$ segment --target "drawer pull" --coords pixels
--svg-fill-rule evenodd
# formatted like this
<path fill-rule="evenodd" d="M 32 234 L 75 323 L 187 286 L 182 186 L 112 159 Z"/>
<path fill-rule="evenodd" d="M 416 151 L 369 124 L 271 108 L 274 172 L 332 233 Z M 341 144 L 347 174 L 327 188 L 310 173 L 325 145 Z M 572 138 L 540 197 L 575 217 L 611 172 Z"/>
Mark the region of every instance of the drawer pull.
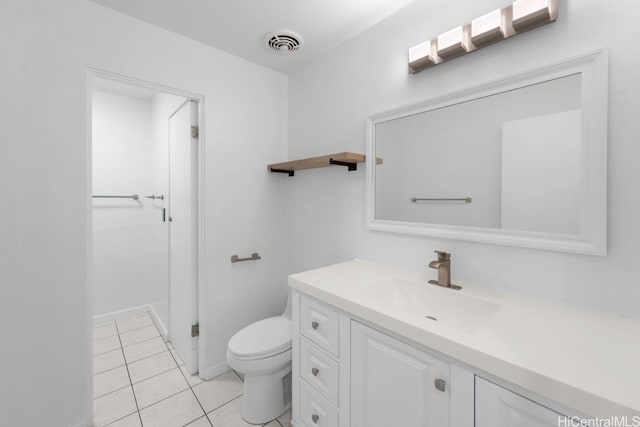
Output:
<path fill-rule="evenodd" d="M 314 367 L 311 372 L 312 372 L 313 376 L 318 376 L 319 372 L 319 369 Z"/>
<path fill-rule="evenodd" d="M 434 384 L 434 385 L 437 390 L 441 392 L 445 392 L 446 388 L 446 384 L 445 380 L 441 379 L 435 379 Z"/>
<path fill-rule="evenodd" d="M 317 414 L 313 414 L 311 418 L 312 418 L 312 421 L 316 424 L 317 424 L 319 419 L 319 415 Z"/>
<path fill-rule="evenodd" d="M 312 321 L 311 323 L 312 329 L 317 330 L 319 326 L 319 323 L 316 321 Z"/>

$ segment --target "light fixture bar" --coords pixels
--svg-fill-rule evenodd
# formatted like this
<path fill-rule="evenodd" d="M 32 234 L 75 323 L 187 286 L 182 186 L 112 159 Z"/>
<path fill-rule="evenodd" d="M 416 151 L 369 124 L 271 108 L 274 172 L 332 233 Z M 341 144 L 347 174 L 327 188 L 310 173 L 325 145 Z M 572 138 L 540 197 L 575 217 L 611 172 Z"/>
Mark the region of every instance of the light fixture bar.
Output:
<path fill-rule="evenodd" d="M 409 73 L 413 74 L 422 70 L 497 42 L 540 26 L 553 22 L 557 19 L 558 11 L 557 0 L 517 0 L 513 4 L 501 9 L 495 10 L 475 19 L 471 23 L 457 27 L 439 35 L 435 39 L 423 42 L 409 49 L 409 58 L 408 63 Z"/>

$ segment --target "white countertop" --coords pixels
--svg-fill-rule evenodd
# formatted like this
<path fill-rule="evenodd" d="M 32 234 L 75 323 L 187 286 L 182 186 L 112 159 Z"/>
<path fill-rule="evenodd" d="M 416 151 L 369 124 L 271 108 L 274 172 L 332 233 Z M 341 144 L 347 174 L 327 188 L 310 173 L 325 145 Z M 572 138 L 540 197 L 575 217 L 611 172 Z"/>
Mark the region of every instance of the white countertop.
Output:
<path fill-rule="evenodd" d="M 464 283 L 461 291 L 443 290 L 449 292 L 456 292 L 501 304 L 496 314 L 470 334 L 435 322 L 425 322 L 423 318 L 388 307 L 363 302 L 362 288 L 368 284 L 399 277 L 426 283 L 431 278 L 429 272 L 417 272 L 361 260 L 355 260 L 289 276 L 289 285 L 293 288 L 388 330 L 514 384 L 593 417 L 632 416 L 640 415 L 640 322 L 576 307 L 503 292 L 497 290 Z"/>

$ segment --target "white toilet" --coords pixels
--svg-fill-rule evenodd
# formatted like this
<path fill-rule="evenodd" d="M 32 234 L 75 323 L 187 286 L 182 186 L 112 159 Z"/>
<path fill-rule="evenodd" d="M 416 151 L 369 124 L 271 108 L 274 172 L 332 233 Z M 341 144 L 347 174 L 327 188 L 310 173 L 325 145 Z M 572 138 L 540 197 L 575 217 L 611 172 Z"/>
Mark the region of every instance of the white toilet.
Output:
<path fill-rule="evenodd" d="M 291 329 L 290 296 L 283 315 L 261 320 L 250 325 L 239 331 L 229 340 L 227 354 L 227 361 L 230 367 L 240 374 L 244 374 L 244 392 L 241 410 L 242 417 L 248 422 L 254 424 L 261 424 L 269 422 L 286 412 L 291 406 Z"/>

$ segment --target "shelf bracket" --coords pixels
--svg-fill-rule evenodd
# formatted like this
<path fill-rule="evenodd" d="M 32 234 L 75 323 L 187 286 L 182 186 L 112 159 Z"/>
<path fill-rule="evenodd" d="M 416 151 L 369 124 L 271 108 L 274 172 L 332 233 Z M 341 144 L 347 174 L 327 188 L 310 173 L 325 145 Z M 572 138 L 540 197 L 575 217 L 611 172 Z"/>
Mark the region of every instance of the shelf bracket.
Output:
<path fill-rule="evenodd" d="M 286 170 L 282 169 L 270 168 L 270 171 L 276 173 L 287 173 L 290 177 L 295 175 L 293 170 Z"/>
<path fill-rule="evenodd" d="M 351 162 L 337 161 L 332 158 L 328 162 L 332 165 L 346 166 L 348 169 L 348 171 L 353 171 L 357 170 L 357 163 L 353 162 Z"/>

